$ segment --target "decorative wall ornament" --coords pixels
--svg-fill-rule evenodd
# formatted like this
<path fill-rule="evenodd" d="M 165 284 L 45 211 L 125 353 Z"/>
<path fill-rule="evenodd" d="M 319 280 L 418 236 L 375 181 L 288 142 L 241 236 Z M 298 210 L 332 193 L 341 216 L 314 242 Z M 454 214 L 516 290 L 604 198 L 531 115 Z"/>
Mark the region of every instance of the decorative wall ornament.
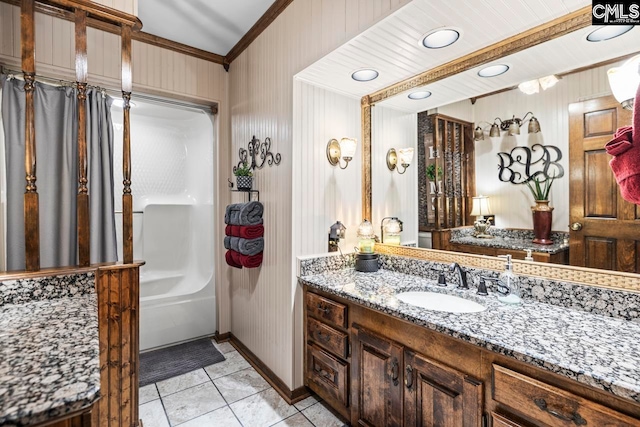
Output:
<path fill-rule="evenodd" d="M 541 183 L 546 181 L 551 178 L 561 178 L 564 174 L 564 169 L 559 163 L 562 158 L 562 152 L 558 147 L 548 145 L 534 144 L 531 148 L 523 146 L 519 146 L 512 149 L 509 153 L 503 152 L 498 153 L 499 161 L 498 167 L 499 171 L 498 178 L 503 182 L 510 182 L 514 184 L 523 184 L 535 178 L 539 179 Z"/>
<path fill-rule="evenodd" d="M 242 167 L 246 162 L 251 170 L 262 169 L 266 163 L 270 166 L 274 165 L 279 165 L 281 161 L 281 154 L 276 152 L 275 156 L 271 151 L 271 140 L 268 136 L 263 143 L 258 139 L 254 135 L 252 139 L 248 144 L 247 149 L 241 148 L 239 150 L 239 158 L 240 160 L 237 165 L 233 167 L 234 175 L 238 168 Z"/>

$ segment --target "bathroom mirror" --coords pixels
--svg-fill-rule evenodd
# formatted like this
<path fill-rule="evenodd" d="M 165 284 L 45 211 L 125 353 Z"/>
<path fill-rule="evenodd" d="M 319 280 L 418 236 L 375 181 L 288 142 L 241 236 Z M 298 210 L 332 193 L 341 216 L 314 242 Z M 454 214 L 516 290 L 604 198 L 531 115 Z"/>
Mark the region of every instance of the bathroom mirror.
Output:
<path fill-rule="evenodd" d="M 497 227 L 531 229 L 533 198 L 525 186 L 500 181 L 498 177 L 498 153 L 509 153 L 517 146 L 532 148 L 536 144 L 557 147 L 563 157 L 557 159 L 565 174 L 553 184 L 550 200 L 554 210 L 553 230 L 568 232 L 570 221 L 570 178 L 586 174 L 584 170 L 578 173 L 570 166 L 569 137 L 571 117 L 588 117 L 592 120 L 582 126 L 599 126 L 603 129 L 593 129 L 591 137 L 622 125 L 630 117 L 611 96 L 606 71 L 638 53 L 640 30 L 633 28 L 617 37 L 597 42 L 587 41 L 587 36 L 598 27 L 591 27 L 591 9 L 586 2 L 559 3 L 545 2 L 549 14 L 528 24 L 529 30 L 513 31 L 504 26 L 492 25 L 492 31 L 458 15 L 445 17 L 425 7 L 425 2 L 414 1 L 392 16 L 336 50 L 311 67 L 304 77 L 307 81 L 361 98 L 364 160 L 363 165 L 363 214 L 375 224 L 384 216 L 399 216 L 405 223 L 403 244 L 418 240 L 418 160 L 418 148 L 425 143 L 419 131 L 417 113 L 436 113 L 484 127 L 484 139 L 473 142 L 475 190 L 468 198 L 482 194 L 490 196 Z M 418 26 L 427 21 L 434 26 L 433 13 L 440 23 L 457 22 L 462 34 L 459 43 L 421 55 Z M 625 210 L 632 221 L 640 217 L 635 207 L 594 202 L 593 195 L 614 194 L 617 190 L 612 177 L 599 180 L 580 195 L 571 196 L 576 200 L 590 199 L 593 203 L 586 207 L 596 217 L 614 216 L 617 210 Z M 635 240 L 609 240 L 605 237 L 593 237 L 582 249 L 599 253 L 604 261 L 591 267 L 606 269 L 624 257 L 627 266 L 640 257 L 624 255 L 625 250 L 635 245 Z M 503 120 L 524 116 L 531 111 L 539 121 L 541 133 L 528 134 L 526 122 L 518 136 L 507 136 L 503 130 L 500 137 L 489 137 L 489 124 L 497 117 Z M 387 168 L 386 154 L 390 148 L 412 147 L 417 151 L 412 164 L 403 175 Z M 555 85 L 532 95 L 523 94 L 517 87 L 520 83 L 554 74 L 561 78 Z M 380 77 L 374 81 L 356 84 L 349 81 L 349 70 L 364 65 L 380 70 Z M 598 152 L 588 154 L 600 168 L 606 168 L 609 159 L 602 148 L 607 139 L 603 137 Z M 482 77 L 477 73 L 486 66 L 507 65 L 508 71 L 494 77 Z M 589 113 L 593 103 L 606 96 L 612 104 Z M 431 95 L 422 99 L 410 99 L 409 94 L 427 90 Z M 491 22 L 507 20 L 498 10 Z M 408 70 L 415 70 L 410 77 L 400 75 Z M 607 113 L 614 109 L 621 117 Z"/>

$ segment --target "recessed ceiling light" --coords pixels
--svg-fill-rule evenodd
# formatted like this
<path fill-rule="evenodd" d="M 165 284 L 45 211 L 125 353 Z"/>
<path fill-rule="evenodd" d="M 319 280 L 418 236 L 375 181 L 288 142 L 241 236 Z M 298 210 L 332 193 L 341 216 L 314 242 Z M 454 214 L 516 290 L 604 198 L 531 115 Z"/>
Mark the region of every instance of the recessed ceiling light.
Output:
<path fill-rule="evenodd" d="M 415 91 L 417 92 L 410 93 L 408 96 L 409 99 L 415 100 L 424 99 L 429 97 L 433 94 L 432 93 L 428 91 Z"/>
<path fill-rule="evenodd" d="M 423 38 L 422 42 L 423 46 L 433 49 L 437 49 L 445 47 L 450 45 L 454 43 L 458 40 L 460 36 L 460 32 L 454 29 L 448 28 L 440 29 L 430 33 Z"/>
<path fill-rule="evenodd" d="M 478 75 L 481 77 L 492 77 L 500 75 L 505 73 L 509 70 L 509 66 L 505 64 L 499 64 L 495 65 L 492 65 L 484 68 L 478 71 Z"/>
<path fill-rule="evenodd" d="M 586 37 L 587 41 L 594 42 L 598 42 L 608 40 L 622 35 L 633 29 L 634 25 L 609 25 L 597 29 L 589 33 Z"/>
<path fill-rule="evenodd" d="M 362 69 L 352 73 L 352 78 L 357 81 L 364 82 L 373 80 L 379 76 L 379 72 L 373 69 Z"/>

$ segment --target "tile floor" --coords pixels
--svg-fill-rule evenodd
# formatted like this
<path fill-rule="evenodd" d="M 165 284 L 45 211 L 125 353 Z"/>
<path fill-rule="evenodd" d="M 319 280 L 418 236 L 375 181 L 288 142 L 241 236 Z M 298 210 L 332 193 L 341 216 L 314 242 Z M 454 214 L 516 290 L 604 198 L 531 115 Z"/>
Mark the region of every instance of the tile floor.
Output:
<path fill-rule="evenodd" d="M 173 378 L 143 387 L 139 391 L 140 414 L 144 427 L 166 427 L 173 426 L 196 427 L 265 427 L 269 426 L 286 427 L 342 427 L 343 423 L 313 396 L 289 406 L 280 396 L 229 343 L 213 343 L 225 356 L 225 361 Z"/>

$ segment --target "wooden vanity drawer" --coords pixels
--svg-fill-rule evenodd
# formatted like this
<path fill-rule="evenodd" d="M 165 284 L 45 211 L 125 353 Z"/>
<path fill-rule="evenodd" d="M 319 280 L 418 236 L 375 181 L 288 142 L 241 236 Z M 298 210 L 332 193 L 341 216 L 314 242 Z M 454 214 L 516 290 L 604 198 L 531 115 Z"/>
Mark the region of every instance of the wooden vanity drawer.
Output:
<path fill-rule="evenodd" d="M 327 323 L 334 325 L 341 328 L 347 328 L 347 307 L 344 305 L 313 293 L 307 293 L 306 304 L 308 314 L 323 320 Z"/>
<path fill-rule="evenodd" d="M 494 364 L 493 369 L 493 383 L 492 396 L 494 400 L 507 406 L 537 421 L 554 426 L 596 426 L 600 427 L 609 426 L 623 427 L 630 426 L 640 427 L 640 420 L 636 420 L 606 407 L 535 379 Z"/>
<path fill-rule="evenodd" d="M 315 345 L 311 344 L 307 346 L 307 362 L 306 367 L 307 371 L 306 375 L 309 380 L 320 387 L 330 395 L 339 401 L 346 407 L 348 404 L 348 364 L 338 359 Z"/>
<path fill-rule="evenodd" d="M 337 356 L 344 358 L 348 358 L 348 335 L 322 323 L 312 318 L 307 318 L 307 338 L 328 350 Z"/>

